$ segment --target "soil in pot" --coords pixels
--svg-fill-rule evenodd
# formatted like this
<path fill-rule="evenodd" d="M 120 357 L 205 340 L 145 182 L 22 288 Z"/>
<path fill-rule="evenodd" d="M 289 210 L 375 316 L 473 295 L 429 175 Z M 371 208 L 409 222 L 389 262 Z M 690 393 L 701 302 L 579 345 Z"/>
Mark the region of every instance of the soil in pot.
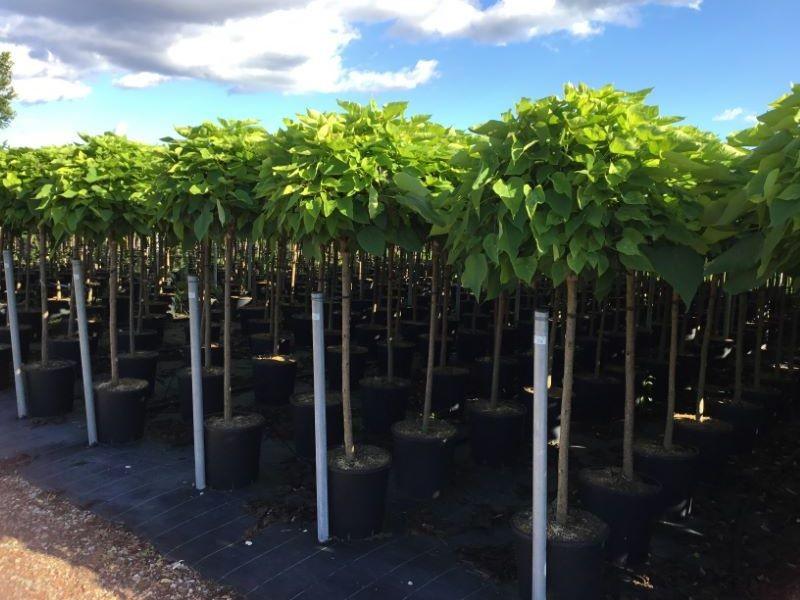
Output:
<path fill-rule="evenodd" d="M 499 402 L 495 408 L 491 407 L 488 400 L 477 399 L 469 402 L 468 409 L 470 428 L 470 445 L 472 457 L 477 463 L 498 466 L 514 463 L 519 457 L 524 427 L 525 411 L 524 406 L 510 402 Z"/>
<path fill-rule="evenodd" d="M 553 509 L 548 511 L 546 581 L 548 597 L 557 600 L 592 600 L 598 597 L 598 590 L 602 589 L 604 564 L 603 559 L 603 548 L 609 533 L 608 525 L 591 513 L 573 508 L 569 513 L 565 526 L 556 523 Z M 531 599 L 532 577 L 532 519 L 530 509 L 516 513 L 512 518 L 511 525 L 514 541 L 520 599 L 527 600 Z"/>
<path fill-rule="evenodd" d="M 75 363 L 67 360 L 51 360 L 46 363 L 36 362 L 22 365 L 28 412 L 28 416 L 42 418 L 62 415 L 71 412 L 73 406 L 75 373 Z"/>
<path fill-rule="evenodd" d="M 291 400 L 295 451 L 298 457 L 306 459 L 313 459 L 315 455 L 315 430 L 314 397 L 313 392 L 294 395 Z M 343 437 L 343 411 L 340 393 L 326 392 L 326 435 L 328 447 L 335 447 L 341 445 Z"/>
<path fill-rule="evenodd" d="M 81 378 L 81 365 L 80 342 L 77 336 L 74 337 L 61 336 L 57 337 L 52 337 L 48 338 L 48 354 L 52 359 L 59 360 L 65 360 L 73 362 L 76 378 Z"/>
<path fill-rule="evenodd" d="M 297 368 L 297 362 L 290 357 L 279 355 L 264 355 L 252 357 L 251 361 L 254 391 L 254 398 L 256 402 L 275 406 L 287 404 L 294 391 Z"/>
<path fill-rule="evenodd" d="M 446 484 L 451 471 L 457 428 L 451 424 L 440 419 L 430 419 L 427 433 L 422 433 L 422 421 L 418 419 L 398 421 L 391 428 L 394 443 L 393 472 L 397 486 L 402 492 L 415 499 L 428 499 L 437 498 Z"/>
<path fill-rule="evenodd" d="M 411 390 L 411 381 L 397 377 L 390 379 L 386 377 L 371 377 L 360 380 L 360 393 L 363 421 L 366 431 L 373 434 L 385 434 L 389 432 L 393 424 L 404 418 Z"/>
<path fill-rule="evenodd" d="M 412 373 L 414 357 L 416 345 L 412 342 L 404 340 L 394 340 L 392 344 L 394 356 L 394 375 L 398 377 L 409 378 Z M 388 369 L 387 345 L 385 340 L 381 340 L 377 345 L 376 350 L 378 357 L 378 363 L 382 373 L 387 373 Z"/>
<path fill-rule="evenodd" d="M 226 422 L 222 416 L 212 416 L 206 419 L 204 426 L 205 440 L 206 473 L 208 485 L 214 489 L 229 490 L 243 487 L 258 480 L 262 437 L 265 421 L 262 415 L 252 413 L 240 413 L 233 416 L 230 422 Z"/>
<path fill-rule="evenodd" d="M 126 379 L 122 378 L 117 385 L 112 385 L 110 380 L 99 382 L 94 385 L 95 405 L 98 436 L 98 442 L 105 444 L 125 444 L 141 439 L 144 429 L 148 381 L 140 379 Z"/>
<path fill-rule="evenodd" d="M 154 330 L 144 330 L 134 333 L 134 343 L 137 351 L 154 351 L 158 350 L 160 343 L 158 333 Z M 129 332 L 126 330 L 120 330 L 118 336 L 119 352 L 129 352 Z"/>
<path fill-rule="evenodd" d="M 697 480 L 698 452 L 696 448 L 678 445 L 674 445 L 669 449 L 664 448 L 663 444 L 654 440 L 638 440 L 634 446 L 634 467 L 637 472 L 650 477 L 660 483 L 662 487 L 658 500 L 660 513 L 666 512 L 683 516 L 688 515 L 691 509 L 691 502 L 693 493 Z"/>
<path fill-rule="evenodd" d="M 675 442 L 695 448 L 699 451 L 697 476 L 699 480 L 712 481 L 717 480 L 722 476 L 723 467 L 734 450 L 734 428 L 730 423 L 704 415 L 698 422 L 693 414 L 675 414 Z"/>
<path fill-rule="evenodd" d="M 203 409 L 203 418 L 222 412 L 224 399 L 224 372 L 222 368 L 216 367 L 202 368 L 201 378 Z M 191 368 L 183 368 L 177 372 L 179 405 L 181 416 L 184 420 L 192 422 L 193 416 Z"/>
<path fill-rule="evenodd" d="M 612 560 L 634 564 L 644 560 L 648 556 L 652 525 L 658 514 L 661 485 L 652 478 L 636 474 L 632 480 L 624 479 L 621 468 L 613 467 L 582 469 L 578 475 L 580 495 L 584 507 L 608 524 L 610 530 L 606 545 L 606 555 Z"/>
<path fill-rule="evenodd" d="M 463 367 L 447 366 L 433 368 L 432 403 L 432 410 L 434 414 L 441 418 L 457 417 L 464 413 L 467 394 L 467 389 L 469 378 L 469 370 Z"/>
<path fill-rule="evenodd" d="M 329 454 L 328 463 L 328 479 L 331 533 L 336 537 L 344 539 L 362 539 L 381 533 L 385 514 L 386 494 L 391 461 L 391 456 L 387 450 L 376 446 L 362 445 L 356 447 L 354 459 L 350 460 L 346 457 L 344 448 L 338 447 Z"/>
<path fill-rule="evenodd" d="M 147 394 L 148 398 L 153 396 L 156 376 L 159 354 L 155 351 L 138 351 L 132 354 L 128 353 L 118 355 L 120 378 L 144 379 L 148 383 Z"/>
<path fill-rule="evenodd" d="M 341 386 L 342 354 L 342 349 L 340 345 L 326 346 L 326 379 L 330 388 L 335 389 Z M 351 385 L 355 386 L 363 378 L 369 353 L 366 347 L 355 345 L 350 345 L 350 377 Z"/>

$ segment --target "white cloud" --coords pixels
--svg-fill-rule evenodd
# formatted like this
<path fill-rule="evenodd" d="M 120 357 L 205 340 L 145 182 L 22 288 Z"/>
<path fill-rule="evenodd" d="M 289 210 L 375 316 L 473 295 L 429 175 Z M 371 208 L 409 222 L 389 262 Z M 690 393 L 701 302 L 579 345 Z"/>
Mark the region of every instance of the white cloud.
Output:
<path fill-rule="evenodd" d="M 12 71 L 13 85 L 19 101 L 27 104 L 84 98 L 91 92 L 91 88 L 85 84 L 74 79 L 74 71 L 50 52 L 45 52 L 42 58 L 33 57 L 31 48 L 22 45 L 5 43 L 0 43 L 0 51 L 11 51 L 14 63 Z"/>
<path fill-rule="evenodd" d="M 635 26 L 642 6 L 650 4 L 698 9 L 702 0 L 496 0 L 489 4 L 480 0 L 228 0 L 172 0 L 168 2 L 88 0 L 70 4 L 59 0 L 4 0 L 4 8 L 0 10 L 0 37 L 14 47 L 20 74 L 46 67 L 48 72 L 16 76 L 20 83 L 27 77 L 47 77 L 52 87 L 41 81 L 29 84 L 24 101 L 82 97 L 89 89 L 82 81 L 100 71 L 114 74 L 113 84 L 121 88 L 147 88 L 177 77 L 214 81 L 240 92 L 264 90 L 294 93 L 364 91 L 410 89 L 426 83 L 436 76 L 437 62 L 431 56 L 416 56 L 394 70 L 361 67 L 345 63 L 346 50 L 360 37 L 360 28 L 366 25 L 386 24 L 392 35 L 408 39 L 469 39 L 477 42 L 504 45 L 559 33 L 578 38 L 600 35 L 610 25 Z"/>
<path fill-rule="evenodd" d="M 152 87 L 168 81 L 170 77 L 153 72 L 143 71 L 141 72 L 128 74 L 113 80 L 112 83 L 117 87 L 128 89 L 138 89 Z"/>
<path fill-rule="evenodd" d="M 750 114 L 746 116 L 745 115 L 744 120 L 749 123 L 754 124 L 758 123 L 758 119 L 756 115 L 754 114 Z"/>
<path fill-rule="evenodd" d="M 732 121 L 737 119 L 744 113 L 744 109 L 740 107 L 730 108 L 725 110 L 721 113 L 714 116 L 713 119 L 715 121 Z"/>

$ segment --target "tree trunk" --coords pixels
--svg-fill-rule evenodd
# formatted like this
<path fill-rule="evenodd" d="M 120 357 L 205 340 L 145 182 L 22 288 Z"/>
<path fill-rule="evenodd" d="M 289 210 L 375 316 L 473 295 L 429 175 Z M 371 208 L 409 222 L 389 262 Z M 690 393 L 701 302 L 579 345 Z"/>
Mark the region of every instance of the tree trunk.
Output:
<path fill-rule="evenodd" d="M 448 349 L 447 345 L 448 329 L 448 314 L 450 290 L 450 269 L 448 265 L 442 268 L 443 276 L 442 288 L 443 292 L 442 297 L 442 303 L 440 351 L 439 364 L 442 367 L 446 366 L 447 360 L 447 353 Z"/>
<path fill-rule="evenodd" d="M 342 301 L 341 364 L 342 369 L 341 376 L 341 388 L 343 415 L 344 445 L 347 460 L 353 460 L 355 451 L 353 439 L 351 399 L 350 394 L 350 319 L 351 297 L 351 282 L 350 253 L 345 240 L 340 240 L 340 252 L 342 263 L 342 284 L 341 297 Z"/>
<path fill-rule="evenodd" d="M 438 244 L 433 241 L 432 246 L 431 289 L 431 296 L 429 322 L 429 333 L 428 348 L 426 370 L 426 383 L 423 410 L 422 432 L 427 434 L 432 406 L 432 387 L 434 363 L 436 324 L 437 315 L 438 285 L 438 261 L 439 257 Z"/>
<path fill-rule="evenodd" d="M 756 320 L 756 341 L 754 353 L 753 387 L 760 390 L 761 382 L 761 361 L 763 340 L 765 312 L 765 291 L 763 287 L 758 292 L 757 297 Z"/>
<path fill-rule="evenodd" d="M 676 381 L 677 353 L 678 349 L 678 325 L 679 297 L 674 290 L 672 294 L 671 304 L 669 357 L 668 370 L 667 409 L 665 428 L 663 443 L 665 449 L 670 450 L 673 446 L 674 417 L 675 411 Z"/>
<path fill-rule="evenodd" d="M 206 368 L 212 367 L 212 354 L 211 343 L 212 333 L 211 302 L 210 267 L 210 253 L 209 242 L 207 239 L 203 241 L 201 254 L 202 258 L 202 264 L 201 268 L 203 281 L 203 334 L 204 356 L 204 364 Z"/>
<path fill-rule="evenodd" d="M 275 287 L 275 301 L 273 309 L 273 329 L 272 333 L 273 339 L 273 354 L 278 356 L 280 344 L 280 321 L 281 317 L 280 306 L 283 283 L 283 264 L 285 256 L 285 243 L 279 239 L 277 251 L 277 261 Z"/>
<path fill-rule="evenodd" d="M 48 297 L 47 291 L 46 270 L 46 264 L 47 256 L 46 243 L 47 243 L 44 225 L 40 225 L 38 231 L 39 255 L 40 302 L 41 312 L 41 362 L 46 365 L 49 359 L 48 348 L 48 327 L 49 315 L 47 303 Z"/>
<path fill-rule="evenodd" d="M 601 309 L 601 313 L 599 327 L 597 335 L 596 350 L 595 355 L 594 378 L 596 379 L 600 377 L 602 360 L 602 353 L 605 329 L 605 325 L 607 312 L 604 307 Z"/>
<path fill-rule="evenodd" d="M 231 266 L 233 258 L 233 231 L 229 229 L 225 236 L 224 293 L 223 351 L 224 369 L 223 377 L 224 389 L 224 419 L 226 423 L 232 422 L 233 412 L 231 381 L 232 356 L 231 337 Z"/>
<path fill-rule="evenodd" d="M 744 333 L 747 315 L 747 295 L 743 293 L 739 295 L 738 304 L 738 310 L 736 328 L 736 345 L 735 368 L 734 395 L 734 401 L 740 401 L 742 396 L 743 382 L 744 350 Z"/>
<path fill-rule="evenodd" d="M 496 314 L 494 338 L 491 390 L 490 391 L 490 409 L 497 409 L 499 398 L 500 368 L 500 363 L 502 339 L 505 319 L 506 305 L 506 293 L 502 291 L 496 302 Z"/>
<path fill-rule="evenodd" d="M 635 276 L 633 271 L 626 272 L 625 319 L 625 400 L 623 448 L 623 477 L 628 480 L 632 480 L 634 475 L 633 460 L 634 425 L 635 407 L 635 283 Z"/>
<path fill-rule="evenodd" d="M 395 250 L 393 245 L 389 245 L 388 250 L 387 275 L 387 317 L 386 321 L 387 343 L 387 376 L 390 381 L 394 376 L 394 364 L 393 343 L 394 333 L 393 328 L 394 298 L 393 294 L 394 266 L 394 256 Z"/>
<path fill-rule="evenodd" d="M 30 266 L 31 244 L 31 233 L 26 233 L 24 256 L 25 270 L 24 276 L 25 282 L 24 306 L 26 310 L 29 309 L 30 299 Z"/>
<path fill-rule="evenodd" d="M 712 276 L 709 284 L 708 297 L 708 303 L 706 323 L 703 331 L 699 367 L 699 375 L 697 388 L 695 416 L 697 420 L 701 419 L 703 412 L 703 407 L 708 356 L 708 351 L 714 319 L 715 306 L 717 293 L 716 292 L 717 280 L 716 276 Z"/>
<path fill-rule="evenodd" d="M 567 302 L 566 329 L 564 347 L 564 368 L 562 384 L 562 394 L 558 456 L 558 474 L 556 508 L 556 521 L 563 525 L 567 523 L 568 509 L 568 491 L 571 407 L 572 401 L 577 299 L 577 277 L 571 273 L 566 278 Z M 545 389 L 536 392 L 547 393 Z"/>
<path fill-rule="evenodd" d="M 70 288 L 69 314 L 68 319 L 67 336 L 71 339 L 75 332 L 76 312 L 76 304 L 75 287 L 74 281 Z M 79 248 L 79 243 L 77 238 L 73 236 L 72 253 L 72 259 L 80 259 Z"/>
<path fill-rule="evenodd" d="M 146 313 L 146 306 L 148 293 L 146 265 L 145 259 L 146 245 L 146 237 L 140 236 L 139 241 L 140 245 L 139 260 L 139 277 L 140 281 L 139 296 L 139 302 L 137 320 L 137 332 L 141 332 L 143 328 L 143 320 Z"/>
<path fill-rule="evenodd" d="M 129 348 L 130 355 L 135 352 L 134 310 L 134 234 L 128 235 L 128 249 L 129 253 L 128 260 L 128 322 Z"/>
<path fill-rule="evenodd" d="M 112 386 L 116 386 L 119 382 L 118 340 L 117 321 L 117 299 L 118 277 L 117 254 L 117 241 L 112 236 L 109 241 L 109 336 L 110 358 L 111 382 Z"/>

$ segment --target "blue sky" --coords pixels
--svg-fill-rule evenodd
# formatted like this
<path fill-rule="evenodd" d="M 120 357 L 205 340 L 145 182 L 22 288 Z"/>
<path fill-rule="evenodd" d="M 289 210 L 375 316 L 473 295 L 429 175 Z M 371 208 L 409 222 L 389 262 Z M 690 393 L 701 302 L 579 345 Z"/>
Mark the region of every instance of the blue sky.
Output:
<path fill-rule="evenodd" d="M 14 124 L 0 135 L 14 145 L 60 143 L 73 138 L 75 131 L 117 130 L 147 142 L 169 134 L 174 126 L 218 117 L 259 118 L 270 130 L 279 126 L 282 118 L 309 107 L 331 109 L 337 98 L 386 101 L 408 100 L 412 112 L 431 113 L 437 121 L 463 128 L 494 117 L 523 96 L 538 97 L 559 92 L 564 82 L 609 83 L 628 89 L 655 88 L 651 98 L 666 113 L 685 116 L 687 121 L 722 135 L 744 127 L 774 99 L 786 91 L 798 74 L 800 3 L 796 0 L 705 0 L 696 7 L 696 0 L 529 0 L 530 8 L 490 12 L 496 3 L 455 0 L 441 3 L 441 12 L 428 16 L 425 8 L 413 7 L 406 12 L 387 12 L 381 1 L 360 0 L 347 9 L 324 7 L 340 22 L 331 27 L 330 16 L 317 18 L 321 1 L 281 3 L 278 10 L 297 7 L 293 20 L 274 23 L 278 15 L 240 0 L 241 15 L 200 14 L 183 22 L 183 16 L 153 14 L 150 21 L 128 25 L 127 16 L 113 14 L 114 2 L 92 23 L 56 12 L 52 0 L 7 1 L 12 7 L 0 11 L 0 49 L 7 47 L 18 60 L 21 95 Z M 111 35 L 122 42 L 140 26 L 154 38 L 119 50 L 93 36 Z M 74 48 L 74 37 L 86 37 L 85 47 Z M 613 12 L 617 3 L 626 5 L 623 13 Z M 254 52 L 256 63 L 239 55 Z M 509 5 L 526 1 L 500 0 Z"/>

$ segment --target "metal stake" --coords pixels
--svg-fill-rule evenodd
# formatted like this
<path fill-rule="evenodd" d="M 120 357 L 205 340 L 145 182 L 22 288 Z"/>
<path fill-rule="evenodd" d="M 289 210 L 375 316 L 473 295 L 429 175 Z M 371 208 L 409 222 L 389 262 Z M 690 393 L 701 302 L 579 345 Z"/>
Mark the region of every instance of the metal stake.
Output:
<path fill-rule="evenodd" d="M 27 410 L 25 389 L 22 369 L 21 344 L 15 290 L 13 257 L 10 249 L 5 249 L 3 253 L 7 299 L 7 308 L 12 350 L 12 356 L 18 417 L 21 419 L 27 417 Z"/>
<path fill-rule="evenodd" d="M 98 443 L 97 434 L 91 365 L 91 358 L 86 307 L 84 280 L 82 260 L 72 259 L 73 275 L 74 297 L 76 304 L 76 314 L 77 318 L 80 348 L 82 377 L 84 394 L 88 443 L 91 447 Z"/>
<path fill-rule="evenodd" d="M 200 331 L 200 313 L 198 295 L 199 284 L 197 276 L 188 276 L 188 292 L 190 327 L 190 345 L 191 367 L 193 435 L 194 445 L 195 477 L 195 486 L 198 491 L 206 488 L 204 445 L 204 422 Z"/>
<path fill-rule="evenodd" d="M 324 301 L 323 294 L 319 292 L 311 293 L 312 305 L 313 372 L 314 380 L 315 449 L 316 454 L 317 527 L 319 543 L 328 542 L 329 534 L 328 490 L 327 475 L 327 440 L 326 417 L 325 366 L 324 341 Z"/>
<path fill-rule="evenodd" d="M 547 533 L 547 443 L 548 375 L 548 313 L 544 311 L 536 311 L 534 325 L 534 383 L 533 422 L 533 463 L 532 488 L 533 492 L 532 521 L 532 600 L 546 600 L 546 555 Z"/>

